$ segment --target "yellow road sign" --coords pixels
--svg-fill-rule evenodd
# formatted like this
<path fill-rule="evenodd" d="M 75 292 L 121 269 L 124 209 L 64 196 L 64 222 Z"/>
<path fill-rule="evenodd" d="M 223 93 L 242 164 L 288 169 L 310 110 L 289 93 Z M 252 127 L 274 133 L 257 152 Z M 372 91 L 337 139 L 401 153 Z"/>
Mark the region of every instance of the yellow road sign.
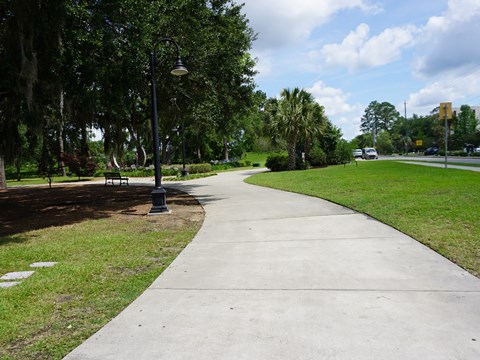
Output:
<path fill-rule="evenodd" d="M 444 120 L 446 118 L 448 119 L 452 119 L 452 103 L 450 102 L 443 102 L 445 103 L 440 103 L 440 110 L 439 114 L 440 120 Z"/>
<path fill-rule="evenodd" d="M 416 146 L 423 146 L 423 140 L 416 140 Z"/>

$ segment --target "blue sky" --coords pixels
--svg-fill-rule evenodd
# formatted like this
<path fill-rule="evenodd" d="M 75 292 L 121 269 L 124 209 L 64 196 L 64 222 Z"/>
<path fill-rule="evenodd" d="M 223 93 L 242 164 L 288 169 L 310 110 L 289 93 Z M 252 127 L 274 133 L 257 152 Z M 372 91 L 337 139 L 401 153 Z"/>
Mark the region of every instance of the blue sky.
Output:
<path fill-rule="evenodd" d="M 405 100 L 407 104 L 407 116 L 427 114 L 441 102 L 452 102 L 454 106 L 480 104 L 480 0 L 379 0 L 243 0 L 245 13 L 250 21 L 250 25 L 258 35 L 252 52 L 257 61 L 258 74 L 256 80 L 259 89 L 265 91 L 269 97 L 277 97 L 283 88 L 299 87 L 310 91 L 324 108 L 331 121 L 342 129 L 345 139 L 350 139 L 359 134 L 360 119 L 366 106 L 372 101 L 387 101 L 395 105 L 403 116 Z"/>

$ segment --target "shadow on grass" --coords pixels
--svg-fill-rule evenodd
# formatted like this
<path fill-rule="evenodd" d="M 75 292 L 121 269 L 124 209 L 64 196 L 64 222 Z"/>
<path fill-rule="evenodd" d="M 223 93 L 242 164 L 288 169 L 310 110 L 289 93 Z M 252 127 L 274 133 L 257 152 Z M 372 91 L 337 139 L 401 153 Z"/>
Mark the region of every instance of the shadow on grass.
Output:
<path fill-rule="evenodd" d="M 40 229 L 55 226 L 62 226 L 76 223 L 86 220 L 106 218 L 118 213 L 146 215 L 146 211 L 140 212 L 135 207 L 151 204 L 151 186 L 106 186 L 95 184 L 90 185 L 66 186 L 57 186 L 51 189 L 41 187 L 13 188 L 0 192 L 0 245 L 9 242 L 22 242 L 21 238 L 16 236 L 12 239 L 11 235 L 19 234 L 27 231 Z M 174 189 L 168 189 L 167 199 L 173 204 L 190 205 L 198 204 L 195 199 Z"/>

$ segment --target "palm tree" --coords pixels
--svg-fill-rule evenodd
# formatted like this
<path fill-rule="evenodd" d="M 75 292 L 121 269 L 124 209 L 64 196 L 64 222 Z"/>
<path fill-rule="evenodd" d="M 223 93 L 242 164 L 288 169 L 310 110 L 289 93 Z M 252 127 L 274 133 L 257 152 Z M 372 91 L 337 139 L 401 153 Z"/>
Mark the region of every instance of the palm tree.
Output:
<path fill-rule="evenodd" d="M 304 120 L 301 125 L 300 136 L 299 134 L 300 139 L 299 140 L 303 141 L 303 150 L 307 158 L 310 151 L 310 148 L 313 142 L 314 137 L 324 132 L 327 123 L 327 119 L 324 113 L 324 107 L 314 101 L 306 107 L 305 111 L 305 116 Z"/>
<path fill-rule="evenodd" d="M 272 117 L 271 127 L 274 132 L 274 135 L 278 135 L 285 139 L 287 143 L 288 159 L 288 169 L 293 171 L 296 167 L 296 153 L 295 151 L 298 140 L 310 138 L 314 133 L 320 131 L 324 116 L 323 113 L 323 108 L 316 103 L 312 95 L 303 89 L 296 88 L 292 90 L 286 88 L 282 91 L 280 99 L 271 113 Z"/>

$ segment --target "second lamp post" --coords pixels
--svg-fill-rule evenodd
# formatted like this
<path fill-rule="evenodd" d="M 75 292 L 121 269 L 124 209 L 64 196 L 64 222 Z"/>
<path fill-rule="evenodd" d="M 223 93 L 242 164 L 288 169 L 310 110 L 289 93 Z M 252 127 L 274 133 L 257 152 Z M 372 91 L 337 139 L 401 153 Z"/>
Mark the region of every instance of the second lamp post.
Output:
<path fill-rule="evenodd" d="M 161 183 L 161 170 L 159 146 L 158 125 L 158 117 L 156 91 L 155 71 L 156 55 L 156 46 L 150 56 L 150 73 L 151 79 L 152 113 L 153 150 L 154 158 L 154 164 L 155 186 L 151 193 L 152 197 L 152 207 L 148 215 L 153 215 L 168 212 L 169 210 L 166 204 L 166 192 Z M 179 45 L 172 38 L 163 38 L 158 42 L 167 42 L 174 45 L 177 51 L 177 59 L 175 64 L 171 71 L 171 75 L 179 76 L 186 75 L 188 71 L 181 61 Z"/>

